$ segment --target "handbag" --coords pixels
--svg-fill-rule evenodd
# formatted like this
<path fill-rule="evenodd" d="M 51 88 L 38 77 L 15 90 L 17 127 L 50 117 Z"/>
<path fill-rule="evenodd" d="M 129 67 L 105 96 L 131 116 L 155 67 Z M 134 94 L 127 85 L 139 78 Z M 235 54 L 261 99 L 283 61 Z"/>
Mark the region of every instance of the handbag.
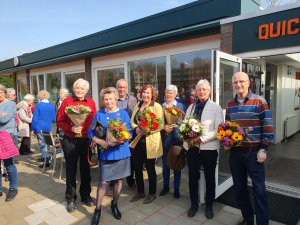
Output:
<path fill-rule="evenodd" d="M 95 130 L 95 136 L 100 139 L 106 139 L 106 129 L 102 123 L 98 120 L 96 120 L 93 124 L 91 128 L 91 130 Z M 90 138 L 89 143 L 88 158 L 88 160 L 89 164 L 93 166 L 97 164 L 98 163 L 93 163 L 89 160 L 91 160 L 91 156 L 90 153 L 92 153 L 92 149 L 90 147 L 91 140 Z M 100 155 L 100 151 L 98 146 L 97 144 L 98 159 L 99 161 Z"/>
<path fill-rule="evenodd" d="M 184 149 L 180 146 L 175 146 L 171 145 L 171 146 L 168 153 L 166 161 L 167 166 L 174 171 L 181 171 L 185 166 L 185 153 Z"/>

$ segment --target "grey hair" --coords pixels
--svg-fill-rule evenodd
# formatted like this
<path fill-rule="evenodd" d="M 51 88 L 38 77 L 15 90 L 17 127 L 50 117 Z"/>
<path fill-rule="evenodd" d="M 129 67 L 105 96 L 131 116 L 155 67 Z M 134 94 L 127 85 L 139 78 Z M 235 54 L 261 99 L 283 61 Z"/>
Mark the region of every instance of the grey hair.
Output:
<path fill-rule="evenodd" d="M 73 85 L 73 91 L 75 89 L 77 82 L 81 81 L 84 82 L 85 82 L 87 89 L 88 92 L 89 88 L 89 82 L 81 78 L 80 78 L 76 80 Z"/>
<path fill-rule="evenodd" d="M 24 101 L 33 100 L 35 100 L 35 97 L 34 96 L 30 94 L 26 94 L 24 97 Z"/>
<path fill-rule="evenodd" d="M 0 84 L 0 90 L 4 91 L 5 95 L 7 93 L 7 89 L 5 88 L 6 87 Z"/>
<path fill-rule="evenodd" d="M 8 98 L 8 95 L 12 94 L 16 94 L 16 93 L 15 89 L 11 88 L 7 88 L 6 98 L 7 96 Z"/>
<path fill-rule="evenodd" d="M 190 95 L 194 95 L 196 92 L 193 88 L 192 90 L 191 88 Z"/>
<path fill-rule="evenodd" d="M 60 92 L 63 92 L 64 95 L 68 97 L 69 93 L 69 90 L 67 89 L 60 89 L 59 93 Z"/>
<path fill-rule="evenodd" d="M 165 90 L 165 92 L 169 91 L 173 91 L 175 94 L 176 96 L 178 92 L 178 90 L 176 86 L 171 84 L 172 85 L 168 85 Z"/>
<path fill-rule="evenodd" d="M 197 84 L 196 86 L 196 90 L 197 90 L 197 86 L 200 84 L 205 84 L 210 91 L 211 87 L 209 81 L 205 79 L 201 79 Z"/>
<path fill-rule="evenodd" d="M 119 98 L 119 94 L 116 88 L 112 87 L 107 87 L 109 88 L 102 89 L 100 93 L 100 99 L 103 100 L 104 100 L 104 95 L 107 94 L 112 94 L 110 93 L 114 94 L 115 99 L 118 100 Z"/>
<path fill-rule="evenodd" d="M 127 85 L 128 85 L 127 81 L 124 79 L 123 78 L 119 79 L 116 83 L 116 86 L 117 88 L 120 81 L 125 81 Z"/>

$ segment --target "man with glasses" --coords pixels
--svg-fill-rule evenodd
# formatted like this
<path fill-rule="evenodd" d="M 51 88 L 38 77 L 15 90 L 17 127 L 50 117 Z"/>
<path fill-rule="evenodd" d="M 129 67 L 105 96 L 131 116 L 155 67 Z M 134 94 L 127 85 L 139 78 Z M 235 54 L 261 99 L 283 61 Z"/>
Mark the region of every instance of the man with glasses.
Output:
<path fill-rule="evenodd" d="M 8 100 L 13 101 L 15 101 L 16 97 L 16 93 L 15 89 L 11 88 L 7 88 L 7 92 L 6 96 Z"/>
<path fill-rule="evenodd" d="M 244 220 L 238 224 L 241 225 L 254 225 L 254 213 L 251 204 L 249 194 L 247 188 L 247 181 L 248 175 L 252 180 L 256 213 L 256 224 L 261 225 L 269 225 L 269 211 L 265 183 L 265 171 L 264 162 L 267 156 L 267 148 L 273 140 L 273 128 L 272 121 L 267 102 L 264 98 L 253 93 L 249 88 L 250 83 L 248 75 L 243 72 L 238 72 L 232 76 L 232 85 L 237 95 L 227 103 L 226 114 L 226 120 L 238 123 L 246 131 L 250 126 L 254 130 L 248 133 L 249 140 L 243 142 L 242 146 L 231 148 L 231 153 L 229 162 L 233 180 L 236 200 L 242 213 Z M 229 148 L 224 149 L 229 150 Z"/>
<path fill-rule="evenodd" d="M 117 102 L 117 107 L 126 111 L 127 111 L 128 114 L 130 118 L 131 118 L 134 108 L 137 103 L 137 98 L 136 98 L 133 96 L 127 94 L 128 86 L 127 81 L 124 79 L 119 79 L 116 84 L 116 90 L 117 88 L 119 94 L 119 98 Z M 137 187 L 135 183 L 135 181 L 133 177 L 133 167 L 131 162 L 131 175 L 126 178 L 129 189 L 130 188 L 135 191 L 137 191 Z M 113 188 L 114 184 L 112 180 L 109 184 L 110 187 L 107 193 L 107 195 L 113 195 Z"/>

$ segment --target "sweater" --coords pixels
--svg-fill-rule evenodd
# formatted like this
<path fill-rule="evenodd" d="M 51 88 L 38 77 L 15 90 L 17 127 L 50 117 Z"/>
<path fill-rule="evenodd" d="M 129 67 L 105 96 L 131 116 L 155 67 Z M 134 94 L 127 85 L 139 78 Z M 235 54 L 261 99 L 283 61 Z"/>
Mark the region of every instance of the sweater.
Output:
<path fill-rule="evenodd" d="M 4 112 L 8 113 L 7 114 L 3 116 L 0 116 L 0 131 L 5 131 L 11 134 L 17 134 L 17 130 L 15 118 L 15 115 L 17 111 L 16 108 L 16 103 L 13 101 L 6 101 L 0 105 L 0 115 Z"/>
<path fill-rule="evenodd" d="M 18 137 L 30 137 L 30 129 L 29 125 L 32 121 L 32 114 L 31 110 L 28 114 L 27 107 L 24 101 L 20 101 L 22 102 L 18 103 L 16 107 L 17 107 L 18 113 L 17 112 L 19 119 L 19 124 L 18 129 L 19 127 L 18 133 Z M 29 116 L 30 114 L 30 118 Z"/>
<path fill-rule="evenodd" d="M 233 98 L 227 103 L 226 114 L 226 120 L 237 123 L 245 130 L 252 126 L 253 130 L 248 133 L 250 140 L 244 141 L 242 147 L 260 146 L 260 148 L 267 150 L 268 146 L 273 140 L 273 127 L 272 120 L 266 100 L 262 97 L 253 93 L 249 88 L 248 94 L 245 98 L 239 107 L 238 97 L 237 95 Z"/>
<path fill-rule="evenodd" d="M 106 129 L 108 128 L 108 123 L 111 119 L 113 120 L 118 117 L 121 119 L 122 123 L 126 123 L 127 130 L 130 131 L 131 138 L 133 134 L 130 119 L 128 113 L 124 110 L 120 110 L 116 112 L 112 113 L 108 113 L 106 116 L 106 112 L 103 110 L 99 110 L 96 114 L 93 120 L 92 125 L 95 121 L 97 120 L 103 124 Z M 107 160 L 117 160 L 124 159 L 131 156 L 131 155 L 129 147 L 129 142 L 125 142 L 125 143 L 107 148 L 103 153 L 100 153 L 100 159 Z M 95 130 L 91 130 L 92 124 L 89 128 L 87 135 L 92 140 L 95 135 Z"/>
<path fill-rule="evenodd" d="M 53 104 L 51 103 L 39 102 L 35 107 L 31 125 L 31 131 L 33 131 L 35 133 L 41 133 L 41 131 L 50 132 L 52 125 L 52 123 L 54 123 L 56 119 L 55 112 L 55 108 Z"/>
<path fill-rule="evenodd" d="M 57 126 L 63 130 L 68 137 L 75 138 L 76 133 L 72 132 L 73 123 L 65 111 L 65 108 L 72 105 L 82 105 L 87 106 L 91 108 L 91 112 L 87 117 L 85 121 L 82 126 L 83 128 L 81 134 L 82 132 L 82 137 L 76 137 L 77 138 L 88 138 L 87 133 L 89 129 L 92 124 L 93 119 L 97 111 L 96 109 L 95 102 L 91 99 L 87 97 L 86 96 L 84 100 L 79 100 L 75 95 L 64 99 L 64 100 L 61 105 L 57 118 Z"/>

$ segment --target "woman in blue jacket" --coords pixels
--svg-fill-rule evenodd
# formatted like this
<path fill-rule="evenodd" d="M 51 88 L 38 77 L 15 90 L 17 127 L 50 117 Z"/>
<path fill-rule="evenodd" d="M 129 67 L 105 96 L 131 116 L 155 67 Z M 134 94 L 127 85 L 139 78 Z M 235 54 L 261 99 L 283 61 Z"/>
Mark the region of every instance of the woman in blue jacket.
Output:
<path fill-rule="evenodd" d="M 92 141 L 107 150 L 100 154 L 99 162 L 100 178 L 97 191 L 97 200 L 96 207 L 93 219 L 91 225 L 97 225 L 99 222 L 101 211 L 101 203 L 104 197 L 106 191 L 107 181 L 114 181 L 113 201 L 111 203 L 111 207 L 113 214 L 116 219 L 121 219 L 121 214 L 117 208 L 117 204 L 118 198 L 120 194 L 122 186 L 122 178 L 127 177 L 131 174 L 130 157 L 131 155 L 129 147 L 129 141 L 121 144 L 117 143 L 113 143 L 104 139 L 100 139 L 95 136 L 95 130 L 91 130 L 91 126 L 87 134 Z M 98 111 L 95 116 L 93 120 L 92 125 L 98 120 L 104 125 L 107 130 L 109 120 L 120 119 L 122 123 L 126 123 L 127 130 L 130 131 L 130 135 L 132 136 L 132 131 L 130 119 L 128 113 L 124 110 L 120 110 L 116 105 L 117 101 L 119 97 L 118 91 L 112 87 L 108 87 L 110 88 L 103 89 L 100 94 L 100 98 L 104 100 L 106 108 Z"/>

